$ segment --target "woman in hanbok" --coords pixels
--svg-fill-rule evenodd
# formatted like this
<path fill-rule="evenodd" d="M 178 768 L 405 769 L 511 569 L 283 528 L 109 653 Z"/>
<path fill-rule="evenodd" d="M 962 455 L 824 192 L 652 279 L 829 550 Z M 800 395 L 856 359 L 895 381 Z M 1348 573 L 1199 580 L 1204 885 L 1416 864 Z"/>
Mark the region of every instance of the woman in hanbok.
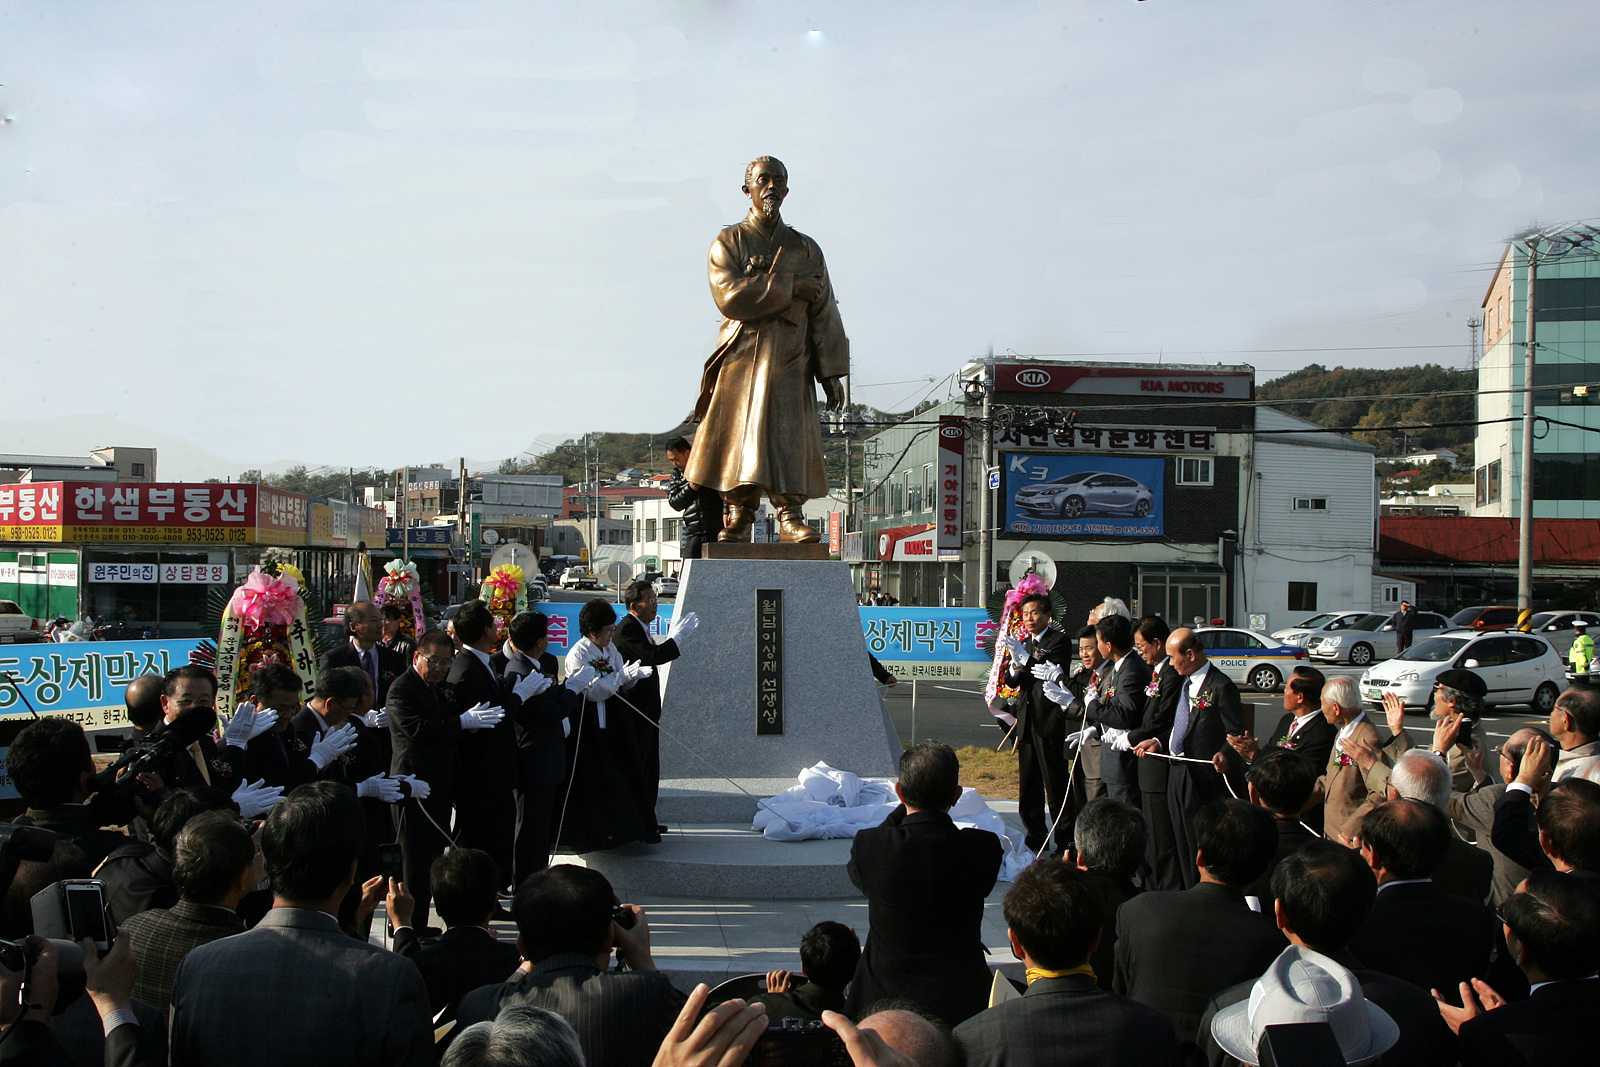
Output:
<path fill-rule="evenodd" d="M 660 838 L 653 825 L 645 826 L 635 789 L 642 776 L 635 724 L 637 713 L 618 696 L 654 670 L 640 663 L 626 664 L 612 641 L 616 626 L 615 608 L 610 602 L 596 598 L 585 603 L 577 619 L 582 637 L 568 652 L 564 666 L 570 689 L 574 680 L 582 687 L 582 710 L 568 738 L 568 789 L 558 816 L 558 845 L 578 853 L 612 848 L 635 841 L 658 843 Z"/>

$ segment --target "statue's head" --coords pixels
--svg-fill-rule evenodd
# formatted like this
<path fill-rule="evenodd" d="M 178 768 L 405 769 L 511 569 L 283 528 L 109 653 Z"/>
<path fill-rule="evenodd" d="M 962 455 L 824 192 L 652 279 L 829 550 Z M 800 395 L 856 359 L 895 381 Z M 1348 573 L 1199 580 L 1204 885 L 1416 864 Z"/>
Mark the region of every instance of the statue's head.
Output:
<path fill-rule="evenodd" d="M 788 191 L 786 168 L 782 162 L 771 156 L 761 156 L 747 165 L 742 192 L 749 196 L 758 215 L 767 218 L 776 218 Z"/>

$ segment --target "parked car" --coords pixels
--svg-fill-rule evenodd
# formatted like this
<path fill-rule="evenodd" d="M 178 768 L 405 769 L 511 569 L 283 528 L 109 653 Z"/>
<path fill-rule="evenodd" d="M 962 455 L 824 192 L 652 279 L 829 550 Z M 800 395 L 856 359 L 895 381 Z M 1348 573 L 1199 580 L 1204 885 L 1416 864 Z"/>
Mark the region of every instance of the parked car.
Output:
<path fill-rule="evenodd" d="M 1431 705 L 1431 691 L 1440 672 L 1457 666 L 1471 669 L 1483 679 L 1487 687 L 1486 704 L 1497 706 L 1527 704 L 1539 715 L 1548 715 L 1565 684 L 1565 667 L 1554 647 L 1542 637 L 1518 633 L 1482 633 L 1465 629 L 1453 629 L 1413 645 L 1404 654 L 1375 665 L 1364 672 L 1359 682 L 1363 698 L 1378 705 L 1386 692 L 1398 693 L 1407 707 L 1425 710 Z"/>
<path fill-rule="evenodd" d="M 658 598 L 675 598 L 679 589 L 679 579 L 664 576 L 656 579 L 654 585 Z"/>
<path fill-rule="evenodd" d="M 1462 609 L 1450 618 L 1450 627 L 1455 628 L 1464 628 L 1481 631 L 1510 629 L 1515 627 L 1519 612 L 1516 607 L 1506 606 L 1475 606 Z"/>
<path fill-rule="evenodd" d="M 1312 635 L 1307 644 L 1307 651 L 1313 659 L 1330 663 L 1348 663 L 1355 666 L 1365 666 L 1380 660 L 1391 658 L 1398 653 L 1398 636 L 1390 624 L 1392 613 L 1366 613 L 1355 619 L 1346 620 L 1337 631 Z M 1412 645 L 1450 628 L 1449 621 L 1442 615 L 1431 612 L 1417 612 L 1412 631 Z"/>
<path fill-rule="evenodd" d="M 583 566 L 571 566 L 564 571 L 559 586 L 564 589 L 598 589 L 602 587 L 598 579 L 590 568 Z"/>
<path fill-rule="evenodd" d="M 1014 498 L 1017 509 L 1071 519 L 1090 513 L 1107 514 L 1129 514 L 1140 517 L 1148 515 L 1153 507 L 1153 493 L 1150 488 L 1133 479 L 1117 474 L 1087 471 L 1071 474 L 1039 484 L 1026 486 L 1018 490 Z"/>
<path fill-rule="evenodd" d="M 530 603 L 538 603 L 548 599 L 548 585 L 542 577 L 535 577 L 527 581 L 527 593 Z"/>
<path fill-rule="evenodd" d="M 1303 649 L 1275 642 L 1264 634 L 1241 628 L 1219 627 L 1202 627 L 1195 631 L 1210 660 L 1239 686 L 1272 692 L 1282 689 L 1284 680 L 1297 664 L 1305 662 L 1308 653 Z"/>
<path fill-rule="evenodd" d="M 39 620 L 25 613 L 17 603 L 9 600 L 0 600 L 0 643 L 38 642 L 44 640 L 44 630 Z"/>
<path fill-rule="evenodd" d="M 1342 629 L 1350 623 L 1368 613 L 1364 611 L 1352 610 L 1319 613 L 1293 626 L 1272 632 L 1270 636 L 1283 644 L 1306 647 L 1310 638 L 1320 633 Z"/>
<path fill-rule="evenodd" d="M 1567 659 L 1573 641 L 1576 635 L 1574 624 L 1580 620 L 1585 623 L 1591 636 L 1600 635 L 1600 613 L 1589 611 L 1552 611 L 1534 614 L 1530 620 L 1530 631 L 1549 641 L 1563 660 Z"/>

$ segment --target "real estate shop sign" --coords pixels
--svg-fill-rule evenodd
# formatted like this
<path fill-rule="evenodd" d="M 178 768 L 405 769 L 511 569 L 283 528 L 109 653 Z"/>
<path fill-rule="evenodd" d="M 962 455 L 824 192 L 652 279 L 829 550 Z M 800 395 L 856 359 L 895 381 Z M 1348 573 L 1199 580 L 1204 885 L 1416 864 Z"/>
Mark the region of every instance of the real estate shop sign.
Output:
<path fill-rule="evenodd" d="M 1164 535 L 1163 502 L 1166 459 L 1053 454 L 1001 453 L 1004 530 L 1010 534 L 1034 538 L 1158 538 Z"/>

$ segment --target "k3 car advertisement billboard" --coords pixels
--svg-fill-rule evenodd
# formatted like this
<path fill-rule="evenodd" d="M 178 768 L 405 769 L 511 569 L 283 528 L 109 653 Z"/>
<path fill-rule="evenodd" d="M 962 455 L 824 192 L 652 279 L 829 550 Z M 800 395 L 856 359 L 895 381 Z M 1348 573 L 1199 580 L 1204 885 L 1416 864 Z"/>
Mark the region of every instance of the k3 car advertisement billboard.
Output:
<path fill-rule="evenodd" d="M 1036 538 L 1075 537 L 1149 539 L 1164 536 L 1163 501 L 1166 459 L 1002 452 L 1001 457 L 1004 528 L 1010 534 Z"/>

